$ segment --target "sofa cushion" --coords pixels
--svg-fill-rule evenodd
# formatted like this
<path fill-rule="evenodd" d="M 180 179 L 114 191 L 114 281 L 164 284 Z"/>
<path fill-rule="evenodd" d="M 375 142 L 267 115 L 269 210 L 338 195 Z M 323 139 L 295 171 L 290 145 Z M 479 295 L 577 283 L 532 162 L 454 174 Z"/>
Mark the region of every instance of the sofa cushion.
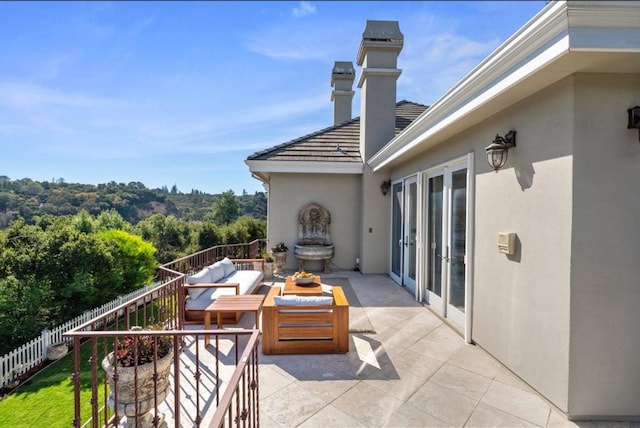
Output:
<path fill-rule="evenodd" d="M 283 296 L 274 296 L 274 303 L 279 306 L 309 305 L 311 306 L 324 305 L 331 305 L 333 302 L 333 297 L 329 296 L 308 296 L 288 295 Z"/>
<path fill-rule="evenodd" d="M 235 271 L 230 275 L 224 278 L 221 282 L 224 283 L 239 283 L 239 294 L 251 294 L 259 287 L 264 276 L 262 271 L 246 270 L 241 270 L 239 271 Z"/>
<path fill-rule="evenodd" d="M 226 277 L 230 275 L 234 272 L 236 271 L 235 265 L 233 263 L 229 258 L 225 257 L 222 261 L 218 262 L 221 263 L 224 268 L 224 277 Z"/>
<path fill-rule="evenodd" d="M 210 266 L 209 265 L 210 279 L 212 283 L 217 283 L 221 281 L 226 275 L 225 274 L 224 267 L 221 262 L 217 262 Z"/>
<path fill-rule="evenodd" d="M 187 284 L 191 285 L 200 284 L 206 284 L 211 283 L 211 278 L 210 273 L 208 268 L 206 268 L 193 275 L 187 277 Z M 204 288 L 192 288 L 188 290 L 189 298 L 192 299 L 197 299 L 201 293 L 208 289 Z"/>
<path fill-rule="evenodd" d="M 187 277 L 187 284 L 191 285 L 196 284 L 206 283 L 210 283 L 210 273 L 208 268 L 206 268 L 193 275 Z"/>
<path fill-rule="evenodd" d="M 191 298 L 187 300 L 185 306 L 186 310 L 202 311 L 206 309 L 216 298 L 222 295 L 235 295 L 235 290 L 232 288 L 209 288 L 200 294 L 198 298 Z"/>

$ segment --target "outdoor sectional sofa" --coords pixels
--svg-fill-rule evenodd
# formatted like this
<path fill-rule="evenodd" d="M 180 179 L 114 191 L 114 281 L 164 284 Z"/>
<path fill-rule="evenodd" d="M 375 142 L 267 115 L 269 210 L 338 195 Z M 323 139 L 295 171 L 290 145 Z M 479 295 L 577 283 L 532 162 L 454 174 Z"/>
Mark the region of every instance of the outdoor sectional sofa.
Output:
<path fill-rule="evenodd" d="M 264 259 L 234 259 L 224 258 L 224 259 L 204 268 L 195 274 L 187 277 L 184 288 L 185 314 L 185 323 L 204 323 L 204 311 L 217 297 L 225 294 L 230 295 L 241 295 L 252 294 L 258 291 L 264 277 Z M 237 323 L 243 313 L 230 313 L 222 315 L 225 323 Z"/>

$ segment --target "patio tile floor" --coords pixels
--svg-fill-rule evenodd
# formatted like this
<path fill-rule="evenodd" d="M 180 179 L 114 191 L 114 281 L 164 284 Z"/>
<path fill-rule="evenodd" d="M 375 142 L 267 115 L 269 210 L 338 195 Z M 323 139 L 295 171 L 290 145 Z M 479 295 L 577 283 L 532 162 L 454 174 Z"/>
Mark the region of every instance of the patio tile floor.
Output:
<path fill-rule="evenodd" d="M 572 422 L 527 385 L 478 346 L 466 344 L 459 334 L 385 275 L 362 275 L 358 272 L 338 271 L 328 275 L 337 278 L 348 278 L 375 330 L 375 334 L 352 333 L 349 353 L 328 355 L 260 355 L 260 424 L 264 427 L 438 427 L 504 427 L 527 426 L 552 427 L 588 427 L 613 426 L 606 422 Z M 615 426 L 623 428 L 640 428 L 640 424 L 631 422 L 616 422 Z"/>

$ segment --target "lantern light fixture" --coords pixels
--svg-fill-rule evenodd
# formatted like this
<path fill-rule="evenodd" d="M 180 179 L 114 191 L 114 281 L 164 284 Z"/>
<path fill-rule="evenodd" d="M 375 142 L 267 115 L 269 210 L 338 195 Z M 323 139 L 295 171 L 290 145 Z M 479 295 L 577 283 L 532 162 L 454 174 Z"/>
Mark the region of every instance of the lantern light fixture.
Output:
<path fill-rule="evenodd" d="M 497 134 L 495 138 L 491 144 L 485 148 L 489 165 L 496 171 L 504 167 L 507 161 L 509 149 L 516 146 L 516 131 L 511 130 L 503 137 Z"/>
<path fill-rule="evenodd" d="M 383 195 L 387 195 L 391 185 L 391 180 L 387 180 L 382 182 L 380 188 Z"/>

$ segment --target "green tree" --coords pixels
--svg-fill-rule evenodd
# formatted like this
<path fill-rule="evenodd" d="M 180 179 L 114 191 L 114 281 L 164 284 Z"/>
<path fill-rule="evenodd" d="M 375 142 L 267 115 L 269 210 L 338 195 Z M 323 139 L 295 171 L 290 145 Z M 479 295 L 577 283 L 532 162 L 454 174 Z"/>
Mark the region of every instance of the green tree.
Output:
<path fill-rule="evenodd" d="M 51 303 L 51 292 L 47 283 L 30 278 L 21 281 L 11 275 L 0 279 L 0 355 L 4 355 L 22 344 L 31 338 L 39 336 L 41 331 L 49 326 L 50 322 L 49 308 Z"/>
<path fill-rule="evenodd" d="M 196 247 L 192 244 L 192 229 L 188 223 L 179 219 L 172 215 L 168 216 L 161 214 L 156 214 L 139 222 L 136 228 L 137 233 L 145 240 L 152 242 L 157 250 L 157 258 L 160 263 L 165 263 L 187 254 L 190 249 L 192 250 Z"/>
<path fill-rule="evenodd" d="M 215 205 L 214 212 L 214 218 L 219 224 L 223 224 L 227 225 L 234 221 L 238 218 L 239 212 L 239 208 L 237 200 L 232 190 L 228 190 L 227 192 L 223 192 L 221 197 Z"/>
<path fill-rule="evenodd" d="M 107 211 L 102 211 L 97 217 L 95 222 L 96 230 L 105 230 L 114 229 L 123 230 L 127 230 L 131 227 L 115 209 L 111 209 Z"/>
<path fill-rule="evenodd" d="M 218 226 L 213 223 L 209 222 L 202 222 L 197 234 L 198 249 L 201 250 L 213 247 L 221 243 L 221 235 Z"/>
<path fill-rule="evenodd" d="M 143 240 L 140 236 L 134 235 L 122 230 L 111 229 L 100 232 L 99 236 L 115 244 L 115 251 L 113 251 L 115 270 L 122 284 L 121 291 L 123 292 L 133 291 L 141 286 L 150 284 L 155 276 L 155 272 L 159 264 L 154 257 L 156 250 L 152 244 Z"/>
<path fill-rule="evenodd" d="M 74 225 L 79 232 L 86 233 L 90 233 L 94 231 L 94 219 L 87 211 L 83 210 L 78 213 L 78 214 L 74 216 L 73 221 Z"/>

